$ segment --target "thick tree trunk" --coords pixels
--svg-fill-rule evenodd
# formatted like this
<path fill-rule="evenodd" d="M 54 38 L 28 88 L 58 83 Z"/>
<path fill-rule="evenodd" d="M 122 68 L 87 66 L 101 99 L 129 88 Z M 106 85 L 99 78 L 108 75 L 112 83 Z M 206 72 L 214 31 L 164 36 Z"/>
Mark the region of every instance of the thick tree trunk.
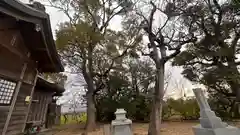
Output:
<path fill-rule="evenodd" d="M 159 102 L 153 102 L 151 113 L 150 118 L 149 128 L 148 131 L 148 135 L 160 135 L 160 129 L 162 109 L 162 104 Z"/>
<path fill-rule="evenodd" d="M 93 131 L 95 129 L 96 125 L 96 107 L 95 107 L 93 94 L 92 92 L 88 92 L 87 95 L 87 117 L 86 130 L 89 131 Z"/>
<path fill-rule="evenodd" d="M 62 115 L 64 116 L 64 124 L 66 124 L 68 120 L 68 119 L 66 114 Z"/>
<path fill-rule="evenodd" d="M 96 126 L 96 110 L 94 98 L 94 93 L 96 89 L 94 84 L 93 75 L 93 44 L 89 44 L 88 49 L 87 56 L 87 60 L 83 61 L 83 75 L 85 80 L 87 84 L 88 90 L 86 94 L 87 100 L 87 120 L 86 127 L 85 127 L 87 131 L 91 131 L 95 130 Z"/>
<path fill-rule="evenodd" d="M 83 73 L 86 83 L 87 81 L 88 90 L 86 94 L 87 102 L 87 122 L 85 128 L 88 131 L 93 131 L 95 129 L 96 125 L 96 109 L 94 99 L 94 90 L 95 92 L 93 80 L 89 74 L 86 73 L 88 72 L 83 72 L 84 74 Z"/>
<path fill-rule="evenodd" d="M 155 89 L 154 96 L 152 104 L 152 109 L 150 117 L 149 129 L 148 130 L 148 135 L 160 135 L 160 126 L 162 118 L 162 108 L 163 104 L 164 88 L 164 64 L 160 64 L 158 65 L 157 66 L 156 81 L 155 85 Z"/>

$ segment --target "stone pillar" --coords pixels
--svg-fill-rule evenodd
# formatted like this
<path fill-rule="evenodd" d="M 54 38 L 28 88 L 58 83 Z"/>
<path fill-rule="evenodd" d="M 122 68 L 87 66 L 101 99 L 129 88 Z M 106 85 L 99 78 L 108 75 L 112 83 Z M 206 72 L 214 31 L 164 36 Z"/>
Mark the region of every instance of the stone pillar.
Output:
<path fill-rule="evenodd" d="M 126 111 L 123 109 L 117 109 L 116 113 L 115 111 L 116 119 L 111 122 L 111 129 L 112 135 L 132 135 L 131 126 L 132 126 L 132 122 L 129 118 L 128 120 L 125 115 L 126 115 Z"/>
<path fill-rule="evenodd" d="M 193 127 L 194 134 L 197 135 L 240 135 L 240 132 L 238 128 L 230 126 L 223 122 L 222 121 L 222 120 L 214 114 L 216 113 L 212 111 L 204 95 L 202 90 L 199 88 L 195 89 L 193 89 L 193 91 L 196 97 L 196 99 L 200 108 L 200 116 L 199 121 L 200 119 L 200 125 Z"/>

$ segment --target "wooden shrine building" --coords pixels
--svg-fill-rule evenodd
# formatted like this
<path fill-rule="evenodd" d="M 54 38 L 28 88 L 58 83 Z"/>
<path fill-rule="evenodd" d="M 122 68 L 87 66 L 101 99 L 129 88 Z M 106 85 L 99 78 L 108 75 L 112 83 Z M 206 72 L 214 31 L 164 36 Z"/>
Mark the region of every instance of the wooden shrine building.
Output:
<path fill-rule="evenodd" d="M 0 0 L 0 75 L 0 131 L 1 135 L 14 135 L 23 133 L 27 124 L 30 123 L 41 124 L 46 127 L 47 123 L 47 116 L 49 112 L 49 106 L 54 102 L 53 97 L 56 95 L 61 95 L 64 89 L 39 77 L 39 73 L 52 72 L 61 72 L 64 70 L 57 53 L 51 29 L 49 16 L 45 12 L 45 8 L 39 3 L 35 3 L 31 5 L 27 5 L 22 3 L 17 0 Z"/>
<path fill-rule="evenodd" d="M 28 115 L 27 124 L 31 124 L 40 125 L 44 126 L 45 128 L 49 128 L 58 123 L 55 123 L 57 113 L 58 114 L 60 114 L 61 108 L 59 108 L 56 104 L 55 96 L 56 97 L 62 96 L 62 94 L 65 90 L 64 88 L 59 85 L 52 83 L 39 76 L 36 83 L 35 90 L 32 97 L 32 101 L 29 113 Z M 54 116 L 54 118 L 51 117 Z"/>

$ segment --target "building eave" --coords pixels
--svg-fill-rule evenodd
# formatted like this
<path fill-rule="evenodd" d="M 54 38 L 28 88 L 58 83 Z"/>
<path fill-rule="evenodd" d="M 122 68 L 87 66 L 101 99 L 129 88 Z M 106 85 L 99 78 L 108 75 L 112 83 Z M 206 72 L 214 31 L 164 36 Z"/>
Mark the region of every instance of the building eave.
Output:
<path fill-rule="evenodd" d="M 46 51 L 45 53 L 47 54 L 50 61 L 49 64 L 50 66 L 46 68 L 42 68 L 42 72 L 63 72 L 64 70 L 63 65 L 62 65 L 56 49 L 55 43 L 53 39 L 52 31 L 50 23 L 50 19 L 48 14 L 42 11 L 38 10 L 19 1 L 15 0 L 0 0 L 0 12 L 1 12 L 7 15 L 15 18 L 22 21 L 34 24 L 36 25 L 37 23 L 41 28 L 41 38 L 43 39 L 42 43 L 43 43 L 42 47 L 46 49 Z"/>

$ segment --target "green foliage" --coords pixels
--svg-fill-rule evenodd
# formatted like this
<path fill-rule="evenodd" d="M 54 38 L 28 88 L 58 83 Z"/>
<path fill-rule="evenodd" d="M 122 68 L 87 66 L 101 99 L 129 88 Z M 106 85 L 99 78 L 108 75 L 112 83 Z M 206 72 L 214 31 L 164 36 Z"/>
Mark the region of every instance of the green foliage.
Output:
<path fill-rule="evenodd" d="M 72 72 L 77 73 L 83 73 L 85 81 L 90 84 L 89 82 L 92 81 L 97 85 L 101 85 L 105 83 L 101 81 L 110 73 L 111 69 L 115 69 L 122 70 L 122 66 L 123 58 L 128 55 L 135 57 L 137 57 L 136 48 L 142 41 L 142 36 L 138 29 L 134 28 L 130 23 L 126 23 L 124 29 L 120 31 L 115 31 L 108 28 L 110 22 L 113 17 L 120 15 L 121 8 L 125 9 L 129 7 L 129 1 L 122 1 L 119 3 L 115 3 L 119 1 L 107 1 L 103 3 L 97 0 L 75 1 L 70 0 L 69 3 L 75 3 L 69 5 L 76 14 L 79 15 L 75 18 L 70 16 L 70 21 L 60 24 L 59 28 L 56 32 L 56 41 L 57 47 L 59 51 L 64 64 L 70 68 Z M 67 5 L 61 5 L 61 1 L 54 2 L 63 6 Z M 98 21 L 98 17 L 102 18 Z M 96 86 L 94 87 L 98 88 L 101 86 Z M 82 72 L 84 71 L 90 71 L 88 72 Z"/>
<path fill-rule="evenodd" d="M 111 1 L 91 0 L 52 0 L 52 5 L 60 10 L 67 15 L 69 21 L 60 24 L 59 28 L 56 32 L 56 44 L 64 63 L 74 72 L 80 73 L 84 70 L 91 71 L 90 79 L 94 78 L 98 79 L 98 77 L 104 75 L 110 71 L 109 69 L 119 66 L 122 61 L 122 58 L 128 54 L 128 52 L 135 48 L 142 40 L 141 35 L 138 30 L 129 24 L 124 25 L 129 29 L 124 29 L 120 31 L 115 31 L 109 28 L 110 21 L 116 16 L 120 16 L 124 17 L 125 14 L 120 14 L 131 9 L 131 1 L 127 0 L 120 1 L 116 0 Z M 95 84 L 100 84 L 100 80 L 96 80 Z M 89 76 L 88 74 L 83 76 Z M 83 69 L 88 68 L 90 69 Z"/>
<path fill-rule="evenodd" d="M 184 120 L 194 120 L 198 119 L 200 115 L 199 116 L 200 110 L 197 103 L 195 99 L 188 99 L 184 101 L 185 100 L 180 99 L 176 102 L 178 102 L 178 105 L 174 107 L 173 108 L 178 112 L 179 112 Z"/>
<path fill-rule="evenodd" d="M 183 15 L 181 17 L 184 27 L 198 39 L 196 41 L 186 45 L 186 50 L 179 54 L 174 60 L 173 65 L 182 66 L 184 69 L 182 74 L 191 81 L 205 85 L 208 89 L 209 95 L 212 96 L 219 96 L 224 98 L 229 101 L 231 97 L 235 101 L 240 99 L 240 91 L 239 87 L 240 83 L 240 73 L 238 70 L 238 65 L 240 64 L 237 60 L 237 56 L 239 55 L 239 51 L 240 46 L 239 41 L 239 30 L 237 30 L 240 23 L 238 16 L 238 12 L 231 2 L 227 1 L 221 1 L 223 2 L 215 1 L 208 1 L 191 0 L 191 6 L 186 6 L 190 3 L 182 0 L 175 3 L 176 11 L 179 11 L 178 8 L 182 10 Z M 224 103 L 220 102 L 221 106 L 225 106 Z M 229 113 L 225 108 L 225 112 Z"/>
<path fill-rule="evenodd" d="M 80 116 L 80 121 L 86 123 L 87 119 L 87 117 L 86 113 L 82 113 L 81 118 Z"/>
<path fill-rule="evenodd" d="M 98 99 L 98 103 L 97 120 L 100 121 L 108 121 L 108 122 L 114 119 L 115 119 L 115 117 L 114 112 L 115 112 L 117 108 L 123 108 L 127 111 L 127 115 L 131 120 L 141 122 L 149 122 L 150 115 L 151 109 L 151 104 L 150 100 L 145 100 L 147 99 L 143 96 L 137 96 L 133 94 L 131 96 L 131 93 L 125 93 L 128 91 L 123 91 L 124 95 L 120 96 L 121 94 L 117 96 L 113 96 L 117 98 L 110 98 L 106 96 L 102 99 Z M 196 120 L 200 117 L 200 112 L 199 108 L 195 99 L 189 99 L 185 100 L 181 99 L 173 100 L 175 99 L 168 99 L 165 103 L 163 107 L 163 120 L 171 120 L 172 115 L 173 116 L 180 116 L 179 120 L 180 119 L 185 120 Z"/>
<path fill-rule="evenodd" d="M 110 98 L 98 99 L 98 102 L 100 103 L 97 104 L 98 108 L 97 115 L 97 120 L 100 121 L 110 121 L 114 119 L 115 119 L 115 117 L 114 112 L 115 112 L 117 108 L 124 108 L 127 112 L 127 117 L 134 121 L 139 121 L 144 122 L 149 121 L 149 116 L 151 108 L 150 107 L 149 101 L 146 100 L 144 96 L 140 96 L 136 97 L 135 95 L 126 95 L 132 93 L 124 93 L 127 91 L 123 91 L 125 92 L 117 95 L 115 95 L 113 96 L 117 98 Z"/>
<path fill-rule="evenodd" d="M 56 40 L 56 44 L 58 49 L 62 49 L 66 48 L 70 46 L 75 46 L 80 48 L 83 47 L 87 47 L 87 44 L 91 42 L 92 43 L 96 43 L 100 42 L 103 38 L 101 33 L 94 31 L 94 28 L 93 30 L 92 26 L 85 22 L 80 22 L 73 27 L 68 23 L 67 22 L 62 24 L 61 24 L 59 29 L 60 30 L 56 31 L 56 35 L 57 39 Z"/>
<path fill-rule="evenodd" d="M 237 7 L 239 8 L 240 6 L 240 1 L 238 0 L 232 0 L 232 4 Z"/>
<path fill-rule="evenodd" d="M 64 124 L 71 124 L 82 123 L 86 123 L 87 117 L 86 113 L 82 113 L 80 114 L 71 114 L 61 115 L 61 118 L 60 118 L 62 126 Z"/>
<path fill-rule="evenodd" d="M 208 101 L 210 105 L 212 110 L 220 117 L 225 120 L 229 120 L 238 119 L 240 118 L 240 113 L 239 113 L 237 104 L 235 104 L 235 100 L 232 98 L 227 97 L 223 97 L 223 95 L 215 92 L 213 95 L 213 92 L 210 96 Z"/>
<path fill-rule="evenodd" d="M 54 0 L 54 5 L 60 5 L 60 9 L 70 20 L 61 24 L 59 28 L 56 32 L 56 44 L 63 62 L 73 73 L 82 74 L 88 87 L 87 94 L 95 98 L 95 95 L 102 92 L 106 87 L 110 87 L 108 80 L 119 80 L 110 75 L 116 72 L 120 72 L 123 68 L 123 62 L 125 57 L 129 55 L 129 52 L 135 50 L 137 46 L 141 43 L 142 36 L 138 30 L 129 24 L 125 24 L 128 29 L 124 29 L 120 31 L 116 31 L 109 28 L 110 21 L 116 16 L 123 16 L 127 11 L 130 7 L 130 3 L 126 0 L 120 2 L 116 0 L 103 1 L 101 0 Z M 95 124 L 94 119 L 88 119 L 87 126 L 89 128 L 95 128 L 90 126 Z M 93 99 L 87 98 L 87 103 L 94 103 Z M 88 109 L 90 113 L 95 111 L 94 107 Z M 93 113 L 86 117 L 95 117 Z M 117 88 L 121 86 L 121 84 L 116 84 Z"/>
<path fill-rule="evenodd" d="M 175 115 L 180 115 L 182 120 L 197 120 L 199 118 L 200 114 L 199 114 L 200 112 L 196 99 L 194 99 L 190 98 L 185 100 L 181 98 L 176 100 L 175 100 L 171 98 L 167 100 L 166 103 L 167 108 L 165 108 L 165 110 L 168 109 L 165 112 L 168 117 L 166 118 L 168 118 Z"/>
<path fill-rule="evenodd" d="M 96 97 L 97 114 L 97 120 L 106 122 L 115 119 L 114 111 L 118 108 L 124 108 L 127 112 L 127 116 L 134 121 L 149 122 L 150 115 L 151 109 L 152 93 L 155 80 L 153 66 L 151 62 L 149 61 L 132 60 L 126 62 L 127 68 L 121 72 L 112 72 L 108 79 L 108 88 L 98 93 Z M 199 115 L 199 111 L 198 106 L 195 99 L 182 100 L 182 99 L 175 100 L 173 99 L 169 99 L 164 103 L 163 110 L 163 119 L 166 120 L 174 115 L 179 115 L 184 119 L 198 119 Z"/>
<path fill-rule="evenodd" d="M 123 72 L 112 72 L 108 79 L 107 84 L 108 86 L 106 90 L 99 92 L 96 99 L 97 103 L 97 119 L 100 121 L 110 121 L 114 119 L 114 113 L 117 108 L 124 108 L 128 112 L 127 116 L 133 120 L 140 121 L 149 121 L 149 115 L 151 108 L 150 102 L 151 100 L 147 98 L 148 93 L 151 83 L 155 80 L 152 78 L 153 74 L 150 63 L 145 61 L 141 61 L 135 60 L 137 61 L 126 61 L 127 68 L 124 69 Z"/>

